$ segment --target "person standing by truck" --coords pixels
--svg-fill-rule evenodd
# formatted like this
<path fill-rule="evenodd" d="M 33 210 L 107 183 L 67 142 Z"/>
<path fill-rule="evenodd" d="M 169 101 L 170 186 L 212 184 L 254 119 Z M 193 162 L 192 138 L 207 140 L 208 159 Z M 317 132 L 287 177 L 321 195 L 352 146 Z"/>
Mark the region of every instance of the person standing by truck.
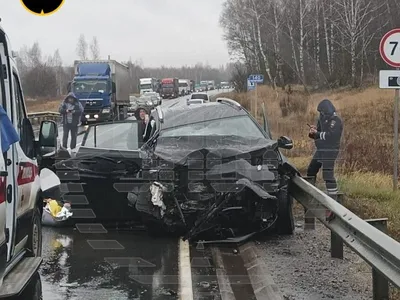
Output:
<path fill-rule="evenodd" d="M 80 122 L 81 116 L 84 110 L 82 105 L 75 95 L 71 91 L 66 97 L 59 107 L 59 111 L 61 115 L 62 119 L 63 129 L 63 136 L 62 147 L 67 148 L 69 132 L 71 132 L 71 139 L 70 148 L 73 149 L 76 147 L 77 135 L 78 129 L 78 125 Z"/>

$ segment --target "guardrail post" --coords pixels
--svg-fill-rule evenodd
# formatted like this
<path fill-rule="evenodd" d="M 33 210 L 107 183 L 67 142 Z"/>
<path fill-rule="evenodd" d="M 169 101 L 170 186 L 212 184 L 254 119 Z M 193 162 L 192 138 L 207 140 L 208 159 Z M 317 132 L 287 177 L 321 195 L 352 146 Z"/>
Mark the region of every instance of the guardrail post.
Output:
<path fill-rule="evenodd" d="M 304 229 L 313 230 L 315 229 L 315 218 L 311 211 L 307 210 L 308 209 L 304 207 Z M 315 185 L 315 177 L 309 177 L 307 176 L 302 178 L 306 179 L 305 180 L 311 184 Z"/>
<path fill-rule="evenodd" d="M 334 258 L 343 259 L 343 251 L 344 253 L 343 246 L 343 240 L 337 235 L 331 231 L 331 257 Z M 336 197 L 336 201 L 340 204 L 342 204 L 343 203 L 344 195 L 342 192 L 339 192 Z"/>
<path fill-rule="evenodd" d="M 373 292 L 373 299 L 376 300 L 385 300 L 389 299 L 389 285 L 388 280 L 377 271 L 373 268 L 372 270 Z M 378 229 L 386 234 L 387 234 L 387 224 L 388 218 L 381 218 L 377 219 L 372 219 L 364 220 L 367 222 L 371 225 Z"/>

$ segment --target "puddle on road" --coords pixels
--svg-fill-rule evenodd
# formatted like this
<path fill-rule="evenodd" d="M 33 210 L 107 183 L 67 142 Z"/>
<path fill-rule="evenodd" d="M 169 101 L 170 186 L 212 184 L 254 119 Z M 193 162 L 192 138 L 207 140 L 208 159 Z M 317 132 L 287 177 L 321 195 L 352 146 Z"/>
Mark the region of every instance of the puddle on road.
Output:
<path fill-rule="evenodd" d="M 85 234 L 71 228 L 51 228 L 45 227 L 43 231 L 43 262 L 40 270 L 44 300 L 96 300 L 155 299 L 164 300 L 177 299 L 178 285 L 179 280 L 177 263 L 178 251 L 178 242 L 174 239 L 163 239 L 149 237 L 146 233 L 140 234 L 136 233 L 114 232 Z"/>

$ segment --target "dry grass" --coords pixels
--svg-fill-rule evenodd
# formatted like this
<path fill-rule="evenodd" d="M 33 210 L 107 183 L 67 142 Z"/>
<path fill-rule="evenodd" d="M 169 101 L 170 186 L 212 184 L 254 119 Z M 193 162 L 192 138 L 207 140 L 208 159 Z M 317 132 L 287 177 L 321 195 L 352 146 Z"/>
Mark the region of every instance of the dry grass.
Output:
<path fill-rule="evenodd" d="M 27 100 L 26 102 L 27 112 L 30 113 L 36 112 L 51 111 L 58 111 L 59 106 L 61 102 L 61 99 L 55 100 L 50 100 L 38 99 L 36 100 Z"/>
<path fill-rule="evenodd" d="M 256 115 L 254 102 L 258 104 L 257 117 L 261 122 L 262 104 L 264 104 L 273 136 L 287 135 L 294 140 L 294 149 L 284 152 L 304 175 L 314 149 L 314 142 L 308 138 L 308 128 L 307 123 L 314 124 L 317 117 L 316 109 L 317 105 L 322 99 L 327 98 L 333 102 L 344 123 L 344 132 L 341 150 L 337 165 L 337 176 L 341 190 L 347 195 L 344 205 L 364 219 L 385 217 L 389 218 L 388 227 L 389 235 L 400 242 L 400 190 L 394 192 L 392 188 L 393 154 L 393 102 L 394 97 L 393 91 L 370 88 L 363 90 L 353 90 L 331 91 L 323 93 L 306 94 L 298 88 L 288 92 L 280 90 L 276 92 L 267 87 L 259 87 L 256 96 L 254 92 L 238 94 L 232 93 L 221 95 L 235 99 Z M 391 289 L 391 300 L 400 299 L 400 289 Z M 318 183 L 325 188 L 320 177 Z"/>
<path fill-rule="evenodd" d="M 316 112 L 317 105 L 322 99 L 327 98 L 333 102 L 344 122 L 344 133 L 342 141 L 342 149 L 337 165 L 338 178 L 342 189 L 348 196 L 347 206 L 364 218 L 373 218 L 386 217 L 390 219 L 389 227 L 391 236 L 400 241 L 400 191 L 392 192 L 392 179 L 390 175 L 393 169 L 393 92 L 376 88 L 369 88 L 365 90 L 353 90 L 331 91 L 323 93 L 307 94 L 295 87 L 291 93 L 281 90 L 275 91 L 267 87 L 259 87 L 257 98 L 254 92 L 238 94 L 232 93 L 221 95 L 235 99 L 254 113 L 255 109 L 253 104 L 256 97 L 258 101 L 258 115 L 260 119 L 262 111 L 261 106 L 264 103 L 272 133 L 275 137 L 285 134 L 294 140 L 294 149 L 284 152 L 304 174 L 314 149 L 314 142 L 308 138 L 308 128 L 307 123 L 314 124 L 318 116 Z"/>
<path fill-rule="evenodd" d="M 296 89 L 290 94 L 280 90 L 277 92 L 264 86 L 258 89 L 258 116 L 261 117 L 261 104 L 264 103 L 273 136 L 286 135 L 294 139 L 295 145 L 294 149 L 288 152 L 288 156 L 299 156 L 310 155 L 314 146 L 313 141 L 308 138 L 308 128 L 307 123 L 314 124 L 317 117 L 316 106 L 322 99 L 327 98 L 333 102 L 344 122 L 345 129 L 342 148 L 343 152 L 340 158 L 341 164 L 346 172 L 351 172 L 361 170 L 391 174 L 393 166 L 393 92 L 372 88 L 361 91 L 347 90 L 339 92 L 331 91 L 325 93 L 307 94 Z M 229 93 L 224 95 L 235 99 L 254 113 L 253 101 L 255 97 L 254 92 L 241 94 Z"/>

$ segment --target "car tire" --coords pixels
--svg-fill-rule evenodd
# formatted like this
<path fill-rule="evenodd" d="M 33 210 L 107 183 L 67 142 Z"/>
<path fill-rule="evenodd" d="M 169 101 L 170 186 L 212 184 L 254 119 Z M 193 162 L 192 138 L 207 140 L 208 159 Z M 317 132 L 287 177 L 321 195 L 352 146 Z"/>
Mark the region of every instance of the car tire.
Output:
<path fill-rule="evenodd" d="M 288 186 L 286 185 L 280 189 L 278 196 L 278 215 L 277 220 L 275 224 L 275 233 L 282 235 L 292 235 L 294 231 L 295 225 L 294 227 L 293 206 L 293 198 L 289 195 L 288 190 Z"/>
<path fill-rule="evenodd" d="M 41 217 L 41 213 L 38 207 L 35 207 L 32 218 L 31 229 L 31 231 L 28 237 L 27 248 L 27 256 L 30 257 L 40 257 L 42 254 L 42 230 Z"/>
<path fill-rule="evenodd" d="M 41 281 L 39 273 L 36 273 L 31 279 L 30 281 L 21 294 L 11 299 L 16 300 L 43 300 L 42 284 Z"/>

